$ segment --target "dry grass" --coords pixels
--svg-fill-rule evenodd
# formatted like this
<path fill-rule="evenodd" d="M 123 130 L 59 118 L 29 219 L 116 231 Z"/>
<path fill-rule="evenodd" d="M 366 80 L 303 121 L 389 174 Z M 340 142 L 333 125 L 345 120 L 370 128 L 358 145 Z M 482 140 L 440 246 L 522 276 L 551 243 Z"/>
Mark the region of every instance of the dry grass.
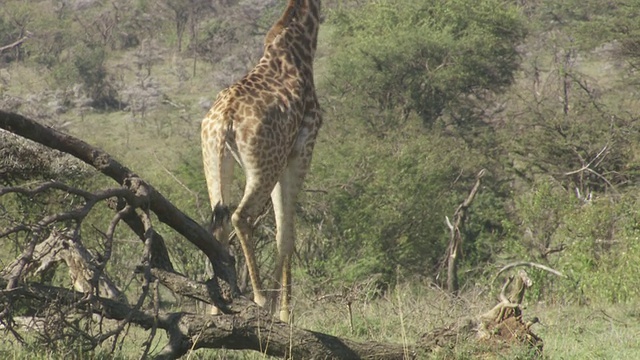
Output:
<path fill-rule="evenodd" d="M 381 297 L 369 301 L 359 300 L 352 303 L 353 328 L 351 324 L 347 305 L 339 301 L 321 301 L 306 294 L 297 294 L 295 298 L 295 325 L 355 340 L 413 344 L 425 333 L 437 328 L 445 326 L 460 318 L 481 314 L 493 305 L 494 299 L 487 292 L 471 291 L 454 301 L 440 290 L 415 284 L 401 286 Z M 640 352 L 640 343 L 636 342 L 640 330 L 640 313 L 634 304 L 611 306 L 592 306 L 588 307 L 535 305 L 525 308 L 525 317 L 538 316 L 542 324 L 534 326 L 534 331 L 544 339 L 544 358 L 555 359 L 632 359 Z M 482 359 L 527 359 L 535 357 L 525 349 L 517 347 L 499 354 L 485 346 L 462 342 L 452 349 L 444 349 L 429 355 L 429 359 L 477 359 L 480 353 Z M 34 343 L 26 347 L 19 346 L 7 335 L 0 339 L 0 358 L 13 359 L 59 359 L 64 357 L 101 359 L 113 357 L 104 350 L 91 354 L 60 352 L 46 353 Z M 243 352 L 227 350 L 198 350 L 187 355 L 187 359 L 266 359 L 264 355 L 253 352 Z M 131 329 L 121 350 L 116 352 L 115 359 L 137 359 L 141 352 L 140 344 L 145 340 L 147 335 L 143 330 Z M 159 335 L 154 342 L 159 346 L 163 343 L 164 337 Z"/>

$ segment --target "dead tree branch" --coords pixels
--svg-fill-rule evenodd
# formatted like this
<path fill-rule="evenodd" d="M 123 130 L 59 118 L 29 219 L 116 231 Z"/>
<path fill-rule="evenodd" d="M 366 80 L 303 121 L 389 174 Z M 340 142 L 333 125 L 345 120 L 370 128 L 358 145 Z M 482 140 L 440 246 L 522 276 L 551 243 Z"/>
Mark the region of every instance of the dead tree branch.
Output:
<path fill-rule="evenodd" d="M 169 337 L 169 342 L 154 358 L 159 359 L 175 359 L 199 348 L 219 348 L 255 350 L 271 356 L 305 359 L 315 358 L 330 359 L 362 359 L 366 358 L 385 359 L 402 359 L 413 358 L 415 349 L 410 349 L 408 353 L 402 345 L 352 341 L 317 332 L 294 328 L 273 318 L 269 313 L 247 300 L 245 308 L 241 312 L 230 315 L 203 315 L 180 312 L 155 314 L 151 311 L 140 310 L 118 301 L 99 297 L 92 297 L 88 301 L 78 302 L 82 294 L 65 289 L 38 284 L 28 283 L 0 295 L 11 299 L 26 298 L 43 305 L 50 299 L 55 299 L 68 305 L 72 305 L 114 320 L 129 321 L 146 329 L 151 329 L 155 326 L 166 331 Z M 173 281 L 185 281 L 189 279 L 172 274 L 172 281 L 166 283 L 171 286 L 176 285 Z M 202 283 L 195 287 L 201 292 L 206 292 Z M 0 277 L 0 287 L 6 286 L 6 281 Z"/>
<path fill-rule="evenodd" d="M 12 43 L 7 45 L 3 46 L 0 47 L 0 53 L 4 52 L 6 50 L 11 49 L 15 47 L 19 46 L 32 36 L 32 33 L 31 33 L 27 31 L 26 35 Z"/>
<path fill-rule="evenodd" d="M 79 238 L 71 231 L 61 231 L 53 230 L 47 239 L 41 242 L 36 245 L 32 256 L 32 260 L 23 271 L 23 276 L 27 273 L 32 272 L 36 276 L 47 271 L 60 262 L 64 262 L 67 266 L 74 287 L 76 291 L 84 293 L 91 293 L 92 287 L 89 280 L 96 278 L 99 284 L 98 289 L 99 296 L 116 300 L 125 301 L 126 299 L 110 278 L 103 272 L 97 271 L 96 262 L 94 257 L 82 244 Z M 0 276 L 5 278 L 15 272 L 15 268 L 20 265 L 15 260 L 0 271 Z"/>
<path fill-rule="evenodd" d="M 560 277 L 565 277 L 565 275 L 560 272 L 549 267 L 538 263 L 521 261 L 522 262 L 516 262 L 505 265 L 504 267 L 500 269 L 496 275 L 496 277 L 502 273 L 512 268 L 523 266 L 534 267 L 544 270 Z"/>
<path fill-rule="evenodd" d="M 38 123 L 21 115 L 0 110 L 0 128 L 44 145 L 53 149 L 67 153 L 94 167 L 98 171 L 111 178 L 134 194 L 139 194 L 145 198 L 151 211 L 156 214 L 159 220 L 174 229 L 202 251 L 212 263 L 216 275 L 215 280 L 219 282 L 219 288 L 223 291 L 222 298 L 229 304 L 221 304 L 220 308 L 225 308 L 232 305 L 233 299 L 239 292 L 237 287 L 234 260 L 219 242 L 208 232 L 197 223 L 177 208 L 160 193 L 130 170 L 115 160 L 107 153 L 81 140 Z"/>
<path fill-rule="evenodd" d="M 457 294 L 459 286 L 458 284 L 457 267 L 457 263 L 462 252 L 463 240 L 460 229 L 463 225 L 466 218 L 466 212 L 474 199 L 480 187 L 482 177 L 485 175 L 486 171 L 487 170 L 483 169 L 477 174 L 475 183 L 464 202 L 460 204 L 454 213 L 454 223 L 452 224 L 447 216 L 445 218 L 450 231 L 450 241 L 447 254 L 447 287 L 450 293 Z"/>

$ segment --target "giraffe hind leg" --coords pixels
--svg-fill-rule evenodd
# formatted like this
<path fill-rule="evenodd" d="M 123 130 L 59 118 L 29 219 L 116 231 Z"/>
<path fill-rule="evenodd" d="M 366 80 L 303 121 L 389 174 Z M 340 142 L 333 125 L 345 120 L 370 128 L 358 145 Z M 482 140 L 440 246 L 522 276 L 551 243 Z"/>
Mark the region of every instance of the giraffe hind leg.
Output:
<path fill-rule="evenodd" d="M 293 176 L 291 169 L 291 162 L 281 177 L 279 182 L 274 189 L 271 196 L 273 204 L 276 223 L 276 235 L 277 255 L 274 273 L 274 291 L 270 299 L 270 305 L 271 311 L 275 313 L 277 308 L 278 298 L 280 301 L 280 319 L 288 323 L 289 317 L 289 303 L 291 283 L 290 272 L 290 258 L 294 250 L 295 236 L 295 204 L 300 181 Z"/>
<path fill-rule="evenodd" d="M 245 259 L 249 274 L 254 295 L 254 302 L 261 306 L 265 305 L 267 301 L 262 288 L 253 240 L 254 221 L 263 213 L 264 207 L 269 198 L 267 193 L 264 192 L 264 188 L 268 188 L 271 184 L 256 184 L 256 186 L 247 185 L 243 198 L 230 219 L 236 231 Z M 247 182 L 252 183 L 250 176 Z M 257 185 L 265 185 L 263 187 Z"/>

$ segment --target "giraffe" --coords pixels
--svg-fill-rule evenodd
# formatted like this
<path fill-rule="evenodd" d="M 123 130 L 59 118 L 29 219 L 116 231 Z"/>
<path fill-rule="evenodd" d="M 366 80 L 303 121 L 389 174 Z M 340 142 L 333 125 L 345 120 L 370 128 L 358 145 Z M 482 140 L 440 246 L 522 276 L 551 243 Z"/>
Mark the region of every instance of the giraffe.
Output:
<path fill-rule="evenodd" d="M 313 78 L 313 61 L 317 45 L 319 22 L 320 0 L 289 0 L 288 5 L 280 19 L 267 33 L 263 55 L 258 64 L 244 77 L 219 93 L 212 107 L 202 121 L 201 133 L 204 168 L 213 215 L 213 233 L 226 246 L 233 225 L 245 257 L 256 303 L 261 306 L 269 305 L 270 312 L 274 313 L 280 298 L 280 319 L 286 322 L 290 321 L 291 275 L 291 262 L 295 244 L 295 203 L 309 168 L 316 139 L 322 120 Z M 270 197 L 275 214 L 277 255 L 275 269 L 275 290 L 268 299 L 262 287 L 255 256 L 252 235 L 254 223 L 266 210 Z M 230 217 L 229 209 L 230 189 L 233 178 L 234 161 L 244 170 L 246 181 L 242 198 Z"/>

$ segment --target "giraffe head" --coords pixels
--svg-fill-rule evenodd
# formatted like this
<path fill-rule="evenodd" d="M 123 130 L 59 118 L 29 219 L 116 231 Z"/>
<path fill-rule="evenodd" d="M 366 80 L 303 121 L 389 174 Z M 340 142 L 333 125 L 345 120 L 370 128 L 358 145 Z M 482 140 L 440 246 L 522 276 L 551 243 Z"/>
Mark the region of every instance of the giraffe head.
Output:
<path fill-rule="evenodd" d="M 311 59 L 314 57 L 317 44 L 317 37 L 319 26 L 320 0 L 289 0 L 287 7 L 280 18 L 271 28 L 267 33 L 264 42 L 265 47 L 274 42 L 278 36 L 283 34 L 285 30 L 291 28 L 297 33 L 296 40 L 302 48 L 310 48 Z"/>
<path fill-rule="evenodd" d="M 291 24 L 294 20 L 294 18 L 299 7 L 299 1 L 293 0 L 289 0 L 287 7 L 280 18 L 271 28 L 267 33 L 264 41 L 264 45 L 266 46 L 273 42 L 276 37 L 281 34 L 283 30 Z"/>

